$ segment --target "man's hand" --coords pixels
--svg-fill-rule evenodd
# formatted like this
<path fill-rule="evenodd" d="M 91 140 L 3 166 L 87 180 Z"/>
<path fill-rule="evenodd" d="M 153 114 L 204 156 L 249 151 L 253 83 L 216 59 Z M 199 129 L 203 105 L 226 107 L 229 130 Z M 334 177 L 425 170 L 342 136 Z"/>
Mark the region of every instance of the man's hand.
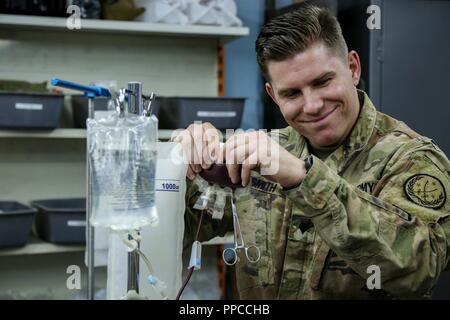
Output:
<path fill-rule="evenodd" d="M 193 180 L 197 174 L 203 169 L 208 169 L 212 163 L 219 162 L 224 158 L 220 153 L 220 135 L 216 128 L 211 123 L 196 124 L 194 123 L 177 135 L 172 141 L 181 143 L 184 153 L 189 164 L 187 176 L 190 180 Z"/>
<path fill-rule="evenodd" d="M 226 163 L 230 178 L 235 183 L 241 181 L 243 186 L 248 185 L 250 178 L 250 171 L 255 170 L 259 171 L 261 175 L 272 181 L 279 183 L 283 188 L 288 188 L 299 184 L 305 175 L 305 165 L 304 161 L 295 157 L 283 148 L 263 131 L 259 131 L 237 134 L 228 139 L 222 149 L 220 144 L 221 138 L 217 129 L 209 123 L 192 124 L 176 136 L 172 141 L 181 143 L 186 159 L 189 164 L 187 176 L 191 181 L 203 169 L 207 169 L 214 163 Z"/>
<path fill-rule="evenodd" d="M 287 188 L 298 185 L 303 179 L 306 171 L 304 161 L 296 157 L 283 148 L 263 131 L 255 131 L 253 132 L 238 134 L 228 139 L 224 148 L 226 164 L 231 180 L 235 183 L 241 180 L 244 187 L 249 183 L 251 170 L 256 169 L 263 176 L 272 181 L 279 183 L 282 187 Z"/>

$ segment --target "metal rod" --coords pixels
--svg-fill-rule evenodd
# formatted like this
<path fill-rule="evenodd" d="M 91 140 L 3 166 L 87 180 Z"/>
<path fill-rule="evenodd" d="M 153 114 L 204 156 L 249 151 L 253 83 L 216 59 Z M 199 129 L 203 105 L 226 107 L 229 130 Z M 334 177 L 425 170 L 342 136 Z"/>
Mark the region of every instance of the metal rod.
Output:
<path fill-rule="evenodd" d="M 139 257 L 138 250 L 134 250 L 134 251 L 128 253 L 128 274 L 127 291 L 134 290 L 138 295 L 139 293 Z M 140 243 L 138 240 L 137 245 L 137 249 L 140 249 Z M 129 236 L 129 240 L 132 240 L 132 236 L 130 234 Z"/>
<path fill-rule="evenodd" d="M 142 82 L 128 82 L 128 112 L 132 114 L 139 115 L 143 114 L 142 84 Z M 139 293 L 139 255 L 135 250 L 128 253 L 128 283 L 127 287 L 128 291 L 135 290 L 138 295 Z M 132 240 L 132 236 L 129 234 L 129 240 Z M 138 250 L 139 248 L 139 240 L 138 242 Z M 138 233 L 138 230 L 135 231 Z"/>
<path fill-rule="evenodd" d="M 143 109 L 142 88 L 142 83 L 140 82 L 128 82 L 128 94 L 129 92 L 128 99 L 129 108 L 128 112 L 132 114 L 141 115 L 142 115 Z"/>
<path fill-rule="evenodd" d="M 90 174 L 89 153 L 89 139 L 87 134 L 86 145 L 86 151 L 87 185 L 86 218 L 87 257 L 88 273 L 87 300 L 94 300 L 95 281 L 94 258 L 94 229 L 91 225 L 90 219 L 91 217 L 92 211 L 91 178 Z M 94 105 L 93 98 L 88 98 L 88 118 L 93 120 L 94 114 Z"/>

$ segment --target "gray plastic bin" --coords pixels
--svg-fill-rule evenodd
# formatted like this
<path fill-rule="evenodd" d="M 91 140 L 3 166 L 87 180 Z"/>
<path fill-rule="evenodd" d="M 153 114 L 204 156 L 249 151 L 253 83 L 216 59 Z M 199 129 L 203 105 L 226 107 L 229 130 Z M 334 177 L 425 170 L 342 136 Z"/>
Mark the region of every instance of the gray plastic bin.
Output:
<path fill-rule="evenodd" d="M 0 92 L 0 105 L 1 111 L 0 124 L 0 128 L 41 129 L 54 129 L 58 127 L 64 106 L 64 95 L 27 93 L 5 92 Z"/>
<path fill-rule="evenodd" d="M 160 105 L 159 116 L 159 129 L 174 129 L 185 128 L 195 121 L 209 122 L 215 127 L 220 130 L 240 128 L 245 99 L 241 98 L 207 97 L 166 97 L 157 99 Z"/>
<path fill-rule="evenodd" d="M 35 226 L 39 237 L 49 242 L 60 244 L 66 244 L 85 243 L 85 236 L 86 202 L 84 198 L 77 198 L 73 199 L 52 199 L 32 201 L 32 205 L 39 209 L 36 215 Z"/>
<path fill-rule="evenodd" d="M 30 237 L 33 218 L 36 210 L 15 201 L 0 201 L 0 248 L 16 247 L 25 245 L 28 241 Z"/>

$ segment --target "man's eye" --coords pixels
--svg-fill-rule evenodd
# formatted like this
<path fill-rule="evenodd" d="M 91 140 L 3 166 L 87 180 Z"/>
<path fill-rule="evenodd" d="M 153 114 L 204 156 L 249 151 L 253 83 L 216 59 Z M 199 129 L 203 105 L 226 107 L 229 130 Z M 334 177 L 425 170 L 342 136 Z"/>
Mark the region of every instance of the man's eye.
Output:
<path fill-rule="evenodd" d="M 315 85 L 319 87 L 327 85 L 330 82 L 331 78 L 326 78 L 328 79 L 321 80 L 316 83 L 317 84 Z"/>
<path fill-rule="evenodd" d="M 286 98 L 292 98 L 297 96 L 300 92 L 301 91 L 292 91 L 285 94 Z"/>

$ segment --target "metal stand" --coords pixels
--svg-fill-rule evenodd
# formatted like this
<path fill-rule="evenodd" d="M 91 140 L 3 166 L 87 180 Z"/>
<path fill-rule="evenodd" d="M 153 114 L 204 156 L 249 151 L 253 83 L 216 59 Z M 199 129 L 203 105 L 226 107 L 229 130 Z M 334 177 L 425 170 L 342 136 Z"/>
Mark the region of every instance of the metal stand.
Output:
<path fill-rule="evenodd" d="M 95 241 L 94 228 L 91 224 L 92 206 L 91 176 L 89 158 L 89 137 L 87 134 L 86 145 L 86 178 L 87 182 L 86 213 L 86 242 L 88 274 L 88 279 L 87 300 L 94 300 L 95 284 L 94 252 L 95 248 L 94 245 Z M 111 97 L 109 90 L 98 86 L 87 86 L 59 79 L 52 79 L 51 85 L 67 88 L 74 90 L 83 91 L 88 98 L 88 119 L 94 119 L 94 98 L 102 96 L 107 97 Z M 150 99 L 142 94 L 142 83 L 138 82 L 129 82 L 126 92 L 128 95 L 128 113 L 142 115 L 150 110 L 144 110 L 143 99 Z M 139 254 L 135 251 L 128 253 L 128 291 L 131 298 L 139 297 Z M 152 94 L 150 100 L 154 99 Z M 139 234 L 138 229 L 135 234 Z M 138 250 L 139 248 L 139 240 L 138 242 Z"/>
<path fill-rule="evenodd" d="M 135 249 L 134 251 L 128 253 L 128 273 L 127 290 L 128 292 L 133 290 L 134 291 L 139 295 L 139 254 L 138 254 Z M 137 249 L 140 249 L 140 244 L 138 241 L 138 245 Z M 130 234 L 129 237 L 128 235 L 130 241 L 132 238 Z"/>
<path fill-rule="evenodd" d="M 90 220 L 92 212 L 91 178 L 90 174 L 89 153 L 89 139 L 87 134 L 86 145 L 86 171 L 87 189 L 86 206 L 86 248 L 88 271 L 88 277 L 87 300 L 94 300 L 95 281 L 94 258 L 94 229 L 91 224 Z M 50 81 L 53 86 L 57 86 L 74 90 L 82 91 L 88 99 L 88 119 L 94 119 L 94 97 L 106 97 L 110 98 L 111 94 L 109 90 L 105 88 L 97 86 L 88 86 L 55 78 Z"/>
<path fill-rule="evenodd" d="M 142 115 L 143 110 L 142 89 L 142 83 L 138 82 L 128 82 L 128 112 L 134 114 L 138 115 Z M 128 253 L 128 273 L 127 292 L 134 291 L 139 295 L 139 255 L 135 250 Z M 136 230 L 136 234 L 139 234 L 138 230 Z M 131 235 L 129 235 L 129 239 L 131 240 Z M 138 243 L 138 250 L 139 248 L 139 241 Z"/>
<path fill-rule="evenodd" d="M 89 145 L 88 136 L 87 134 L 86 145 L 86 164 L 87 172 L 86 176 L 87 184 L 87 190 L 86 213 L 86 228 L 87 250 L 88 279 L 87 290 L 87 300 L 94 300 L 95 288 L 95 271 L 94 267 L 95 265 L 94 250 L 95 250 L 94 246 L 95 240 L 94 229 L 91 225 L 90 218 L 91 218 L 92 210 L 91 180 L 89 158 Z M 94 106 L 93 97 L 88 96 L 88 119 L 94 119 Z"/>

